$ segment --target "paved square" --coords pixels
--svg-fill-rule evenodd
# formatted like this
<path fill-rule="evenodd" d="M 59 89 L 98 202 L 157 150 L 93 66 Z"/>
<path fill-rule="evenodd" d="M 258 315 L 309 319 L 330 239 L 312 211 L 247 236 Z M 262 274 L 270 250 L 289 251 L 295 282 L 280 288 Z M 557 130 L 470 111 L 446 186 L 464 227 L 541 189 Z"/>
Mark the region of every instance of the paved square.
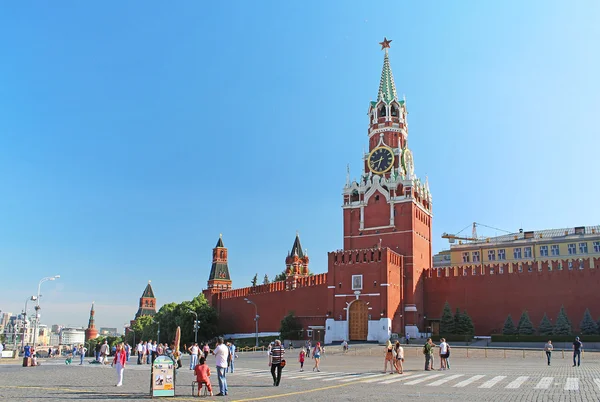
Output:
<path fill-rule="evenodd" d="M 339 401 L 386 400 L 404 398 L 441 401 L 455 400 L 470 401 L 600 401 L 600 355 L 587 353 L 580 367 L 573 367 L 569 354 L 554 353 L 552 366 L 547 366 L 542 353 L 529 352 L 524 359 L 519 352 L 510 352 L 505 359 L 502 352 L 488 353 L 487 359 L 480 350 L 467 357 L 464 349 L 453 348 L 454 355 L 451 359 L 451 370 L 424 372 L 420 347 L 406 348 L 405 375 L 382 373 L 384 359 L 381 348 L 374 347 L 356 354 L 331 353 L 322 359 L 320 372 L 312 372 L 313 360 L 307 359 L 304 372 L 300 372 L 296 351 L 287 351 L 288 366 L 284 369 L 280 387 L 274 387 L 267 361 L 266 352 L 240 353 L 235 372 L 228 374 L 229 396 L 224 398 L 208 397 L 203 399 L 238 401 L 264 400 L 305 401 L 317 399 Z M 122 400 L 149 400 L 149 366 L 132 364 L 126 367 L 123 387 L 117 388 L 115 370 L 107 366 L 85 364 L 66 366 L 63 359 L 42 360 L 42 366 L 35 368 L 24 368 L 17 365 L 0 364 L 0 399 L 15 401 L 54 400 L 58 401 L 83 400 L 107 401 Z M 192 373 L 189 369 L 189 358 L 184 356 L 182 369 L 177 373 L 177 400 L 200 400 L 191 396 Z M 218 391 L 213 358 L 208 358 L 213 374 L 211 378 L 214 390 Z"/>

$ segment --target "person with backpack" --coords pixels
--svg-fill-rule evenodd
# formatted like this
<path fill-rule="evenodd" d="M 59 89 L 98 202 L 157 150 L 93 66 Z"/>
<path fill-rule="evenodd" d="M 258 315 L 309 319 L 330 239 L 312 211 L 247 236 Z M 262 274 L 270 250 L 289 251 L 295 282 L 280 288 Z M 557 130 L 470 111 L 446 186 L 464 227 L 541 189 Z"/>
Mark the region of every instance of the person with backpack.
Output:
<path fill-rule="evenodd" d="M 433 366 L 433 361 L 434 345 L 431 338 L 428 338 L 426 343 L 424 345 L 423 349 L 423 353 L 425 357 L 425 371 L 431 371 Z"/>

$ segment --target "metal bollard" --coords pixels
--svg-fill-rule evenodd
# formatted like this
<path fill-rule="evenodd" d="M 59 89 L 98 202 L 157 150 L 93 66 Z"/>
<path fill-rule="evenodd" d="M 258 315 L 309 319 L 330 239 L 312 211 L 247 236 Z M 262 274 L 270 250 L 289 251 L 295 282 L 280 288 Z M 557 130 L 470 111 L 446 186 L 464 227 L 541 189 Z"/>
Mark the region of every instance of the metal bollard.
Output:
<path fill-rule="evenodd" d="M 564 348 L 562 351 L 562 357 L 564 360 Z"/>
<path fill-rule="evenodd" d="M 485 350 L 485 358 L 487 358 L 487 347 Z"/>
<path fill-rule="evenodd" d="M 525 350 L 521 351 L 523 352 L 523 358 L 525 358 Z"/>
<path fill-rule="evenodd" d="M 506 349 L 503 350 L 504 354 L 504 358 L 506 358 Z"/>
<path fill-rule="evenodd" d="M 469 348 L 466 349 L 467 355 L 466 357 L 469 358 Z"/>

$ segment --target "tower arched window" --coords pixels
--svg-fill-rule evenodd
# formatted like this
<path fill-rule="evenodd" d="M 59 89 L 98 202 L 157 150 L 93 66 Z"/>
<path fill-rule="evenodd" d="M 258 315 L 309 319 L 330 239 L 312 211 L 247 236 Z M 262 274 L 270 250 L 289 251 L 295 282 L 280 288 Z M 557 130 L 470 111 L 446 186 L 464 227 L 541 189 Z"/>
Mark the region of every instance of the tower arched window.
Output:
<path fill-rule="evenodd" d="M 220 258 L 224 258 L 224 252 L 222 249 L 220 252 Z"/>
<path fill-rule="evenodd" d="M 379 110 L 379 117 L 385 117 L 386 115 L 386 107 L 384 104 Z"/>
<path fill-rule="evenodd" d="M 391 116 L 396 117 L 398 116 L 398 107 L 397 109 L 396 105 L 392 105 L 391 108 Z"/>

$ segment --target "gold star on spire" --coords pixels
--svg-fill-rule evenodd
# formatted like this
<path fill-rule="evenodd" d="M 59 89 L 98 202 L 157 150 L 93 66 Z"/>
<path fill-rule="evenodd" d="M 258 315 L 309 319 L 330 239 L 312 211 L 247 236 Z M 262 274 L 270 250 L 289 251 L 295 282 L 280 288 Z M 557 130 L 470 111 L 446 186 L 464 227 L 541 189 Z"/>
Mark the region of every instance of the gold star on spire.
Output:
<path fill-rule="evenodd" d="M 392 40 L 387 40 L 386 36 L 385 38 L 384 36 L 384 41 L 379 43 L 382 47 L 381 46 L 381 50 L 385 49 L 390 48 L 390 42 L 391 44 Z"/>

